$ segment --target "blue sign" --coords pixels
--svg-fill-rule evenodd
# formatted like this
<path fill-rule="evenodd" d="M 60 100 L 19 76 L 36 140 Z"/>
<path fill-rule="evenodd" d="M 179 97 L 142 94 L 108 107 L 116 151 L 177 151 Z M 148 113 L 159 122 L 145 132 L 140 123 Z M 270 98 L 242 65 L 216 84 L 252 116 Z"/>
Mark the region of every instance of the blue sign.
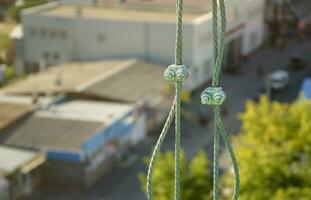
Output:
<path fill-rule="evenodd" d="M 110 125 L 111 126 L 106 127 L 97 133 L 95 134 L 84 143 L 81 146 L 82 150 L 87 153 L 94 151 L 102 146 L 107 142 L 113 139 L 121 138 L 122 137 L 131 133 L 133 129 L 134 125 L 132 121 L 131 121 L 129 117 L 131 116 L 132 112 L 130 112 L 127 114 L 122 118 L 116 121 Z"/>
<path fill-rule="evenodd" d="M 66 160 L 65 161 L 81 162 L 82 161 L 81 156 L 79 152 L 72 152 L 63 150 L 50 150 L 46 152 L 46 155 L 47 159 Z"/>

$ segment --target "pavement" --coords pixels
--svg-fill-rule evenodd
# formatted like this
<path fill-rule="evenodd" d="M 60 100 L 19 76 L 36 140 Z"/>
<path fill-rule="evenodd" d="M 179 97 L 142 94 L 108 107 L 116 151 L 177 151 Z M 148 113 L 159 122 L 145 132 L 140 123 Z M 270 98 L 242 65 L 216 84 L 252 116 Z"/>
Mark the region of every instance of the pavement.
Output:
<path fill-rule="evenodd" d="M 228 98 L 226 102 L 227 115 L 223 117 L 226 128 L 230 134 L 234 134 L 238 133 L 240 125 L 236 115 L 244 111 L 244 105 L 247 100 L 256 98 L 264 86 L 263 77 L 257 75 L 257 70 L 258 66 L 262 66 L 264 73 L 267 74 L 277 69 L 283 69 L 287 66 L 290 56 L 298 53 L 302 55 L 308 63 L 307 67 L 300 71 L 290 73 L 291 81 L 289 87 L 273 95 L 273 98 L 282 102 L 290 102 L 296 99 L 304 77 L 311 76 L 311 56 L 311 40 L 296 42 L 290 42 L 287 46 L 282 49 L 270 49 L 264 48 L 252 54 L 249 60 L 243 64 L 239 73 L 234 75 L 222 74 L 222 86 L 226 92 Z M 144 195 L 141 190 L 139 182 L 137 178 L 137 173 L 148 170 L 141 161 L 141 158 L 152 153 L 150 147 L 156 143 L 157 136 L 149 136 L 149 137 L 134 150 L 136 161 L 126 167 L 117 166 L 112 169 L 92 188 L 84 190 L 80 190 L 73 188 L 56 187 L 44 186 L 28 199 L 31 200 L 89 200 L 141 200 L 145 199 Z M 198 115 L 198 109 L 210 115 L 210 108 L 202 107 L 199 102 L 200 90 L 194 94 L 192 103 L 188 105 L 190 114 L 184 116 L 182 124 L 182 144 L 188 159 L 201 149 L 205 149 L 208 153 L 209 157 L 212 158 L 212 128 L 210 123 L 207 125 L 201 125 L 198 121 L 196 115 Z M 174 138 L 173 130 L 170 131 L 163 147 L 163 151 L 173 149 Z"/>

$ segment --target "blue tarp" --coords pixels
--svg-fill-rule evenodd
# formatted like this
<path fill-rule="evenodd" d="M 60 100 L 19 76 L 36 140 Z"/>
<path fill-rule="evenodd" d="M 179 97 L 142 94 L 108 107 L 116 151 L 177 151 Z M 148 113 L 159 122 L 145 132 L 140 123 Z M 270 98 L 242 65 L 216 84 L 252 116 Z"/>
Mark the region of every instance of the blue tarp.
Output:
<path fill-rule="evenodd" d="M 302 88 L 303 89 L 301 89 L 303 93 L 306 98 L 311 100 L 311 78 L 306 78 L 303 83 Z"/>
<path fill-rule="evenodd" d="M 120 138 L 131 133 L 131 132 L 134 127 L 134 123 L 130 121 L 131 122 L 127 122 L 127 118 L 131 117 L 132 112 L 130 112 L 127 114 L 122 118 L 118 120 L 117 120 L 109 126 L 103 129 L 97 133 L 95 134 L 81 145 L 81 149 L 86 153 L 92 152 L 93 151 L 97 149 L 107 142 L 112 139 Z"/>
<path fill-rule="evenodd" d="M 74 152 L 59 150 L 50 150 L 46 152 L 46 157 L 49 159 L 63 160 L 76 162 L 80 162 L 81 160 L 81 154 L 80 156 L 79 152 Z"/>

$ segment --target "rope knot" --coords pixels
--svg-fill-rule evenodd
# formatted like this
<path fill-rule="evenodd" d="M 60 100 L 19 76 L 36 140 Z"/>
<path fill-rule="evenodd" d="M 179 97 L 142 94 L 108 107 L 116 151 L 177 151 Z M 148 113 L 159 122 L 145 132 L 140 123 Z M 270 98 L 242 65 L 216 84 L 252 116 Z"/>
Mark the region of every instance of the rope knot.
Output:
<path fill-rule="evenodd" d="M 188 69 L 183 65 L 171 65 L 165 70 L 164 75 L 164 79 L 168 81 L 177 82 L 181 82 L 185 81 L 188 77 Z"/>
<path fill-rule="evenodd" d="M 207 105 L 212 105 L 210 106 L 218 105 L 222 105 L 226 98 L 226 94 L 225 93 L 222 89 L 221 87 L 207 87 L 209 88 L 205 89 L 201 95 L 201 100 L 202 104 Z"/>

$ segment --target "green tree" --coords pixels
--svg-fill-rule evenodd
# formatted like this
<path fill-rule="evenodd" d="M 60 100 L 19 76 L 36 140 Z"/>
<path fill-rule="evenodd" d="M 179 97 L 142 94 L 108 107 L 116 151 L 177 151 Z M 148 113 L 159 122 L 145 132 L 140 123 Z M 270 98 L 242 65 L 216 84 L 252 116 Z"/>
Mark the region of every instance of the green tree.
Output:
<path fill-rule="evenodd" d="M 210 199 L 211 195 L 212 183 L 210 172 L 210 168 L 206 153 L 204 151 L 200 151 L 190 162 L 185 162 L 184 152 L 182 152 L 181 161 L 181 196 L 182 200 L 205 200 Z M 172 200 L 174 197 L 174 153 L 170 151 L 159 155 L 156 162 L 155 167 L 153 178 L 153 185 L 154 199 L 159 200 Z M 144 193 L 146 190 L 146 175 L 140 172 L 139 177 Z M 146 167 L 148 166 L 150 158 L 145 158 Z"/>
<path fill-rule="evenodd" d="M 251 101 L 247 103 L 245 113 L 241 114 L 242 125 L 241 134 L 234 138 L 234 142 L 241 171 L 241 183 L 240 200 L 304 200 L 311 199 L 311 102 L 306 100 L 295 102 L 291 104 L 283 104 L 275 102 L 271 103 L 263 96 L 258 104 Z M 225 185 L 232 186 L 232 175 L 228 173 L 224 180 Z"/>
<path fill-rule="evenodd" d="M 8 8 L 7 15 L 8 17 L 16 21 L 19 21 L 20 17 L 20 14 L 21 10 L 35 6 L 42 4 L 47 2 L 47 0 L 24 0 L 24 4 L 19 6 L 18 6 L 14 4 L 10 4 L 12 5 Z"/>

